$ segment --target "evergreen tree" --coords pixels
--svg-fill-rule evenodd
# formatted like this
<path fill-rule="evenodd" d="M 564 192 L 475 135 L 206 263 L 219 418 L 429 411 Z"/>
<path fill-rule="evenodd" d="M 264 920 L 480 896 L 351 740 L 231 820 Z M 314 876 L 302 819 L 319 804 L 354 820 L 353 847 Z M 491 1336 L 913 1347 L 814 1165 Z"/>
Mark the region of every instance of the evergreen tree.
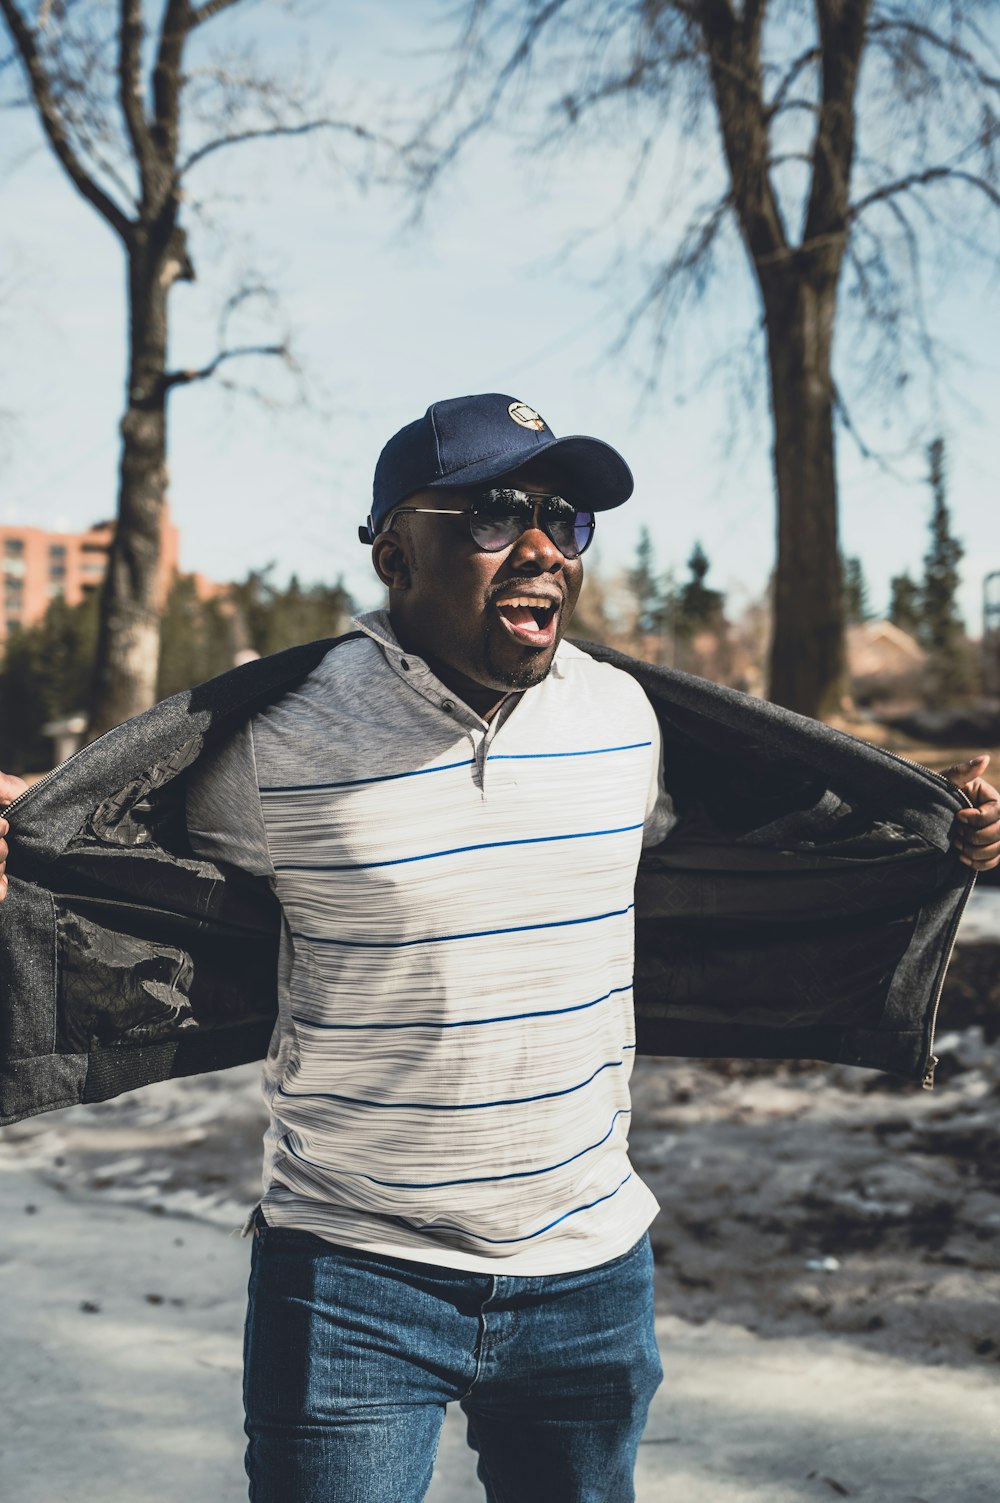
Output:
<path fill-rule="evenodd" d="M 627 584 L 633 599 L 635 614 L 635 630 L 644 635 L 659 633 L 662 629 L 664 617 L 664 602 L 661 582 L 656 572 L 654 548 L 648 527 L 644 525 L 640 531 L 634 564 L 627 574 Z"/>
<path fill-rule="evenodd" d="M 234 658 L 233 632 L 219 600 L 200 601 L 194 576 L 180 574 L 175 580 L 161 619 L 160 653 L 156 693 L 159 700 L 211 678 L 232 666 Z"/>
<path fill-rule="evenodd" d="M 858 624 L 869 620 L 871 616 L 867 583 L 860 558 L 856 556 L 848 556 L 842 559 L 842 579 L 844 615 L 846 624 Z"/>
<path fill-rule="evenodd" d="M 631 599 L 631 623 L 627 648 L 637 654 L 655 662 L 663 662 L 665 649 L 669 646 L 668 660 L 673 663 L 678 597 L 672 572 L 658 573 L 653 544 L 647 526 L 640 529 L 634 565 L 625 575 L 626 586 Z"/>
<path fill-rule="evenodd" d="M 960 580 L 958 567 L 964 553 L 963 545 L 951 534 L 951 519 L 946 497 L 945 452 L 944 440 L 938 437 L 928 446 L 929 476 L 933 497 L 930 546 L 924 558 L 924 575 L 922 592 L 923 641 L 927 649 L 940 653 L 951 652 L 965 629 L 957 611 L 956 596 Z"/>
<path fill-rule="evenodd" d="M 681 586 L 678 597 L 678 629 L 681 635 L 690 637 L 698 629 L 717 624 L 721 619 L 724 603 L 724 594 L 706 587 L 705 580 L 710 568 L 710 562 L 700 542 L 696 542 L 687 563 L 691 578 Z"/>
<path fill-rule="evenodd" d="M 229 586 L 224 598 L 201 601 L 192 576 L 177 576 L 162 616 L 157 692 L 160 699 L 213 677 L 232 665 L 237 648 L 249 646 L 263 655 L 281 648 L 343 631 L 353 603 L 341 584 L 303 587 L 294 576 L 283 590 L 270 584 L 267 570 L 252 572 L 244 583 Z M 42 729 L 49 722 L 84 712 L 96 658 L 99 602 L 95 596 L 72 608 L 60 596 L 53 600 L 41 621 L 9 638 L 0 671 L 0 767 L 19 774 L 46 770 L 52 763 L 52 742 Z"/>
<path fill-rule="evenodd" d="M 928 671 L 925 680 L 925 697 L 929 706 L 936 708 L 959 702 L 975 690 L 978 673 L 976 659 L 966 638 L 956 599 L 960 578 L 958 567 L 964 553 L 963 544 L 951 533 L 951 519 L 947 502 L 944 440 L 939 437 L 928 446 L 929 477 L 933 498 L 929 547 L 924 559 L 924 574 L 921 591 L 921 641 L 929 653 Z"/>
<path fill-rule="evenodd" d="M 893 577 L 890 583 L 889 619 L 892 624 L 920 640 L 923 634 L 923 615 L 922 594 L 920 586 L 907 571 Z"/>
<path fill-rule="evenodd" d="M 354 609 L 350 596 L 340 580 L 332 585 L 303 586 L 294 574 L 283 589 L 274 585 L 270 578 L 274 565 L 269 565 L 263 569 L 250 572 L 245 580 L 229 587 L 228 595 L 236 614 L 238 631 L 243 637 L 243 645 L 263 655 L 281 650 L 286 647 L 341 633 Z"/>

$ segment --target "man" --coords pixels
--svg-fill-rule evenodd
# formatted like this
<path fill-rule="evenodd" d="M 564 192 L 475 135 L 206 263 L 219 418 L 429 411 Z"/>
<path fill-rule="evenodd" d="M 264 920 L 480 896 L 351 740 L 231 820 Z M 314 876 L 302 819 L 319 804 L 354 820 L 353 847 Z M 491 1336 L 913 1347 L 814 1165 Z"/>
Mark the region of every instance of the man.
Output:
<path fill-rule="evenodd" d="M 595 512 L 623 503 L 633 486 L 625 461 L 597 439 L 555 440 L 539 416 L 508 397 L 491 395 L 439 403 L 389 442 L 378 464 L 368 536 L 390 608 L 361 620 L 362 637 L 333 651 L 313 675 L 226 745 L 189 795 L 188 822 L 201 853 L 259 873 L 275 884 L 286 923 L 281 1022 L 264 1077 L 271 1112 L 264 1202 L 257 1218 L 247 1338 L 248 1461 L 254 1498 L 420 1498 L 428 1486 L 445 1402 L 462 1401 L 490 1497 L 627 1499 L 637 1443 L 660 1370 L 653 1331 L 647 1227 L 657 1207 L 627 1163 L 628 1079 L 635 1044 L 630 1005 L 633 885 L 641 841 L 662 839 L 671 815 L 657 788 L 659 733 L 649 703 L 633 680 L 560 642 L 578 596 Z"/>
<path fill-rule="evenodd" d="M 270 1112 L 263 1202 L 255 1217 L 245 1377 L 252 1499 L 418 1499 L 426 1492 L 445 1403 L 462 1402 L 488 1497 L 497 1500 L 631 1499 L 635 1449 L 660 1372 L 653 1333 L 648 1225 L 656 1205 L 627 1164 L 628 1072 L 634 1044 L 631 1013 L 632 893 L 640 845 L 661 840 L 673 818 L 657 777 L 660 728 L 634 680 L 563 642 L 596 513 L 624 503 L 633 485 L 623 459 L 597 439 L 556 439 L 533 409 L 496 394 L 439 403 L 389 442 L 378 465 L 367 537 L 390 600 L 295 687 L 226 740 L 188 785 L 188 830 L 199 855 L 256 874 L 276 890 L 283 914 L 278 1023 L 264 1075 Z M 1000 860 L 1000 810 L 981 758 L 951 773 L 977 806 L 960 812 L 955 838 L 965 863 L 982 870 Z"/>

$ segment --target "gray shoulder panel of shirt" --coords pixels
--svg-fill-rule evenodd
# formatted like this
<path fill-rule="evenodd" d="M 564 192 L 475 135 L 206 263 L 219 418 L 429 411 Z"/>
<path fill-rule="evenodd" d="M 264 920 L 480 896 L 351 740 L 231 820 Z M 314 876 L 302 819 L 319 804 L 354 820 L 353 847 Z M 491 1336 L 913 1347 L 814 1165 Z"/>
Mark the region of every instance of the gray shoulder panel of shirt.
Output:
<path fill-rule="evenodd" d="M 300 686 L 250 720 L 217 748 L 203 756 L 190 775 L 186 797 L 186 820 L 193 851 L 207 859 L 224 862 L 255 875 L 274 877 L 260 799 L 255 728 L 266 738 L 272 721 L 294 719 L 296 694 L 321 691 L 332 678 L 357 671 L 358 653 L 372 667 L 371 653 L 376 651 L 373 642 L 348 642 L 325 656 Z"/>
<path fill-rule="evenodd" d="M 186 795 L 186 819 L 191 845 L 196 854 L 206 859 L 229 864 L 254 875 L 274 876 L 273 867 L 268 848 L 255 769 L 252 724 L 248 722 L 217 748 L 203 757 L 190 775 Z"/>

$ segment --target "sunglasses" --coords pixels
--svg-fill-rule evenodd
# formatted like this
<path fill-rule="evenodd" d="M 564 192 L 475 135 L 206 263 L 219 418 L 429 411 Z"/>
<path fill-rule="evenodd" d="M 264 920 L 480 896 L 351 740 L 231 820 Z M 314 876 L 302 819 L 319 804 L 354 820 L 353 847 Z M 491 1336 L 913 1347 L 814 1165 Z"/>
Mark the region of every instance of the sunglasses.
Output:
<path fill-rule="evenodd" d="M 578 510 L 573 503 L 557 495 L 540 496 L 510 488 L 493 488 L 473 494 L 470 505 L 460 509 L 400 506 L 393 509 L 379 531 L 388 531 L 394 518 L 402 513 L 467 516 L 472 539 L 481 551 L 496 552 L 511 546 L 524 532 L 537 525 L 566 559 L 574 559 L 584 553 L 591 543 L 596 526 L 593 512 Z M 370 517 L 367 526 L 359 529 L 360 540 L 371 544 L 376 534 Z"/>

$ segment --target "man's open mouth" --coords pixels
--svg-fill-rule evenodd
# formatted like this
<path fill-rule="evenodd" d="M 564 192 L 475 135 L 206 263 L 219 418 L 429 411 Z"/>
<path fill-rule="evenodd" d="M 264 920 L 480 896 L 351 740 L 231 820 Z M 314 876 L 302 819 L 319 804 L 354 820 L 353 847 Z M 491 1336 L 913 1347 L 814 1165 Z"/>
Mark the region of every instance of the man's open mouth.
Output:
<path fill-rule="evenodd" d="M 554 640 L 558 615 L 559 601 L 532 595 L 509 596 L 496 604 L 501 619 L 510 635 L 521 644 L 542 647 L 550 646 Z"/>

